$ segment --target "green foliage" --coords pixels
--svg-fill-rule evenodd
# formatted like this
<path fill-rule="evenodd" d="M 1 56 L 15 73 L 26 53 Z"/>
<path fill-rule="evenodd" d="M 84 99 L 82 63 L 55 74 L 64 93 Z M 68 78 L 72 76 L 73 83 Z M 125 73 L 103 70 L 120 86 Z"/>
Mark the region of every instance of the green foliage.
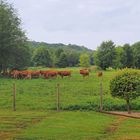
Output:
<path fill-rule="evenodd" d="M 129 44 L 125 44 L 123 47 L 124 52 L 123 55 L 123 62 L 122 60 L 123 68 L 129 67 L 127 68 L 132 68 L 134 66 L 133 63 L 133 52 L 132 48 Z"/>
<path fill-rule="evenodd" d="M 58 48 L 60 49 L 55 50 L 55 54 L 54 65 L 58 67 L 59 67 L 60 57 L 61 53 L 64 53 L 64 50 L 62 48 Z"/>
<path fill-rule="evenodd" d="M 113 61 L 113 68 L 118 69 L 125 67 L 123 66 L 124 56 L 124 51 L 123 47 L 119 47 L 121 46 L 117 47 L 116 46 L 115 51 L 116 52 L 115 59 Z"/>
<path fill-rule="evenodd" d="M 0 70 L 4 72 L 5 70 L 6 72 L 8 68 L 19 68 L 24 67 L 29 65 L 30 61 L 30 56 L 29 49 L 26 44 L 26 41 L 27 39 L 25 35 L 20 26 L 20 20 L 17 16 L 17 14 L 13 6 L 2 0 L 0 2 Z M 24 58 L 26 59 L 21 59 Z M 26 57 L 28 58 L 25 58 Z"/>
<path fill-rule="evenodd" d="M 107 42 L 102 42 L 102 43 L 98 48 L 96 54 L 95 52 L 96 59 L 95 57 L 96 61 L 96 65 L 97 65 L 103 69 L 105 70 L 105 69 L 109 67 L 113 67 L 113 61 L 115 58 L 116 53 L 115 50 L 115 46 L 113 42 L 111 41 L 105 41 Z"/>
<path fill-rule="evenodd" d="M 61 68 L 65 68 L 67 65 L 67 55 L 63 52 L 62 52 L 59 57 L 57 62 L 57 66 Z"/>
<path fill-rule="evenodd" d="M 134 65 L 136 68 L 140 68 L 140 42 L 138 42 L 132 45 L 133 53 Z"/>
<path fill-rule="evenodd" d="M 44 47 L 41 47 L 37 48 L 34 52 L 32 59 L 33 62 L 35 66 L 43 66 L 50 67 L 52 63 L 52 62 L 48 49 Z"/>
<path fill-rule="evenodd" d="M 114 98 L 115 97 L 121 98 L 126 100 L 128 107 L 128 112 L 130 109 L 130 103 L 129 103 L 131 100 L 136 98 L 140 96 L 140 72 L 139 70 L 129 69 L 122 69 L 124 70 L 120 70 L 115 77 L 111 80 L 110 84 L 110 88 L 111 94 Z"/>
<path fill-rule="evenodd" d="M 140 86 L 140 72 L 139 70 L 127 69 L 122 69 L 124 70 L 120 70 L 113 80 L 111 81 L 110 86 L 112 96 L 117 97 L 119 97 L 125 99 L 134 99 L 138 97 L 139 95 L 140 97 L 140 91 L 138 91 L 138 87 Z"/>
<path fill-rule="evenodd" d="M 87 54 L 81 54 L 80 56 L 79 63 L 80 61 L 80 66 L 83 67 L 89 67 L 90 65 L 90 56 Z"/>
<path fill-rule="evenodd" d="M 70 51 L 80 53 L 86 52 L 90 52 L 93 51 L 83 46 L 74 45 L 70 44 L 66 45 L 61 43 L 53 44 L 51 44 L 43 42 L 29 41 L 28 40 L 28 44 L 34 48 L 42 46 L 46 47 L 50 50 L 51 49 L 56 50 L 61 49 L 65 52 L 70 52 L 68 51 L 72 52 Z"/>
<path fill-rule="evenodd" d="M 67 67 L 70 66 L 68 67 L 76 66 L 77 66 L 77 65 L 79 61 L 79 54 L 77 52 L 69 51 L 64 51 L 64 50 L 60 48 L 61 49 L 57 49 L 55 52 L 55 64 L 56 66 L 61 68 L 63 67 Z"/>
<path fill-rule="evenodd" d="M 79 54 L 74 52 L 71 52 L 67 54 L 67 66 L 69 67 L 73 67 L 78 65 L 79 61 Z"/>

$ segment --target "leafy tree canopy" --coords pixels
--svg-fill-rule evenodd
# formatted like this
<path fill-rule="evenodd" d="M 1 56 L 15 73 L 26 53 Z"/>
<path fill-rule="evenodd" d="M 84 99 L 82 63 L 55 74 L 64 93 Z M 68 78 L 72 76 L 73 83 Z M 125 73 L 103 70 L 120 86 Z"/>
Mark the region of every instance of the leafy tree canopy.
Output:
<path fill-rule="evenodd" d="M 21 26 L 21 22 L 17 15 L 16 11 L 15 10 L 12 5 L 8 4 L 6 1 L 2 0 L 0 0 L 0 70 L 4 72 L 7 71 L 8 68 L 19 68 L 27 66 L 30 64 L 30 57 L 29 48 L 28 48 L 26 43 L 27 39 L 24 32 L 22 30 L 20 24 Z"/>

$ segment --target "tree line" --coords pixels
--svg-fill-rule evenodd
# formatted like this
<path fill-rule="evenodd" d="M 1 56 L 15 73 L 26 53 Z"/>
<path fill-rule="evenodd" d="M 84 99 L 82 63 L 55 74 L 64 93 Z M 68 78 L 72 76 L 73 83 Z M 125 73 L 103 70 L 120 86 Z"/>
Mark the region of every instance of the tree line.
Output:
<path fill-rule="evenodd" d="M 129 68 L 140 68 L 140 42 L 137 42 L 131 45 L 129 44 L 125 44 L 122 46 L 116 46 L 113 41 L 105 41 L 101 43 L 101 44 L 94 53 L 94 63 L 98 66 L 105 70 L 106 68 L 111 67 L 116 69 Z"/>
<path fill-rule="evenodd" d="M 45 47 L 41 47 L 35 48 L 32 58 L 32 63 L 34 66 L 61 67 L 72 67 L 77 66 L 88 67 L 91 65 L 96 65 L 100 68 L 104 70 L 105 70 L 110 67 L 115 69 L 132 68 L 140 68 L 140 42 L 137 42 L 131 45 L 129 44 L 124 44 L 123 46 L 119 46 L 115 45 L 113 41 L 109 40 L 110 41 L 106 41 L 102 42 L 100 46 L 99 45 L 95 51 L 87 52 L 79 52 L 81 53 L 74 51 L 67 51 L 61 48 L 53 50 L 49 49 L 44 46 Z"/>
<path fill-rule="evenodd" d="M 54 47 L 53 45 L 51 48 L 46 45 L 42 45 L 42 44 L 35 47 L 31 45 L 32 51 L 33 52 L 31 58 L 31 66 L 37 66 L 54 67 L 58 67 L 62 68 L 67 67 L 72 67 L 81 66 L 88 67 L 93 64 L 92 57 L 93 57 L 92 52 L 88 51 L 88 49 L 85 51 L 77 50 L 69 48 L 68 48 L 69 46 L 65 45 L 65 47 L 59 46 L 60 45 Z M 76 45 L 70 45 L 73 46 L 74 46 Z M 78 47 L 80 46 L 76 46 L 77 48 Z"/>
<path fill-rule="evenodd" d="M 74 45 L 54 44 L 40 43 L 28 41 L 28 39 L 25 34 L 25 33 L 21 27 L 21 21 L 12 5 L 8 3 L 4 0 L 0 0 L 0 72 L 6 73 L 8 70 L 19 69 L 25 69 L 32 66 L 56 67 L 73 67 L 77 66 L 88 67 L 91 65 L 96 65 L 105 70 L 106 68 L 111 67 L 116 69 L 119 68 L 119 69 L 127 67 L 130 68 L 140 68 L 140 41 L 132 45 L 128 44 L 121 46 L 116 46 L 113 41 L 105 41 L 101 43 L 97 50 L 93 51 L 82 46 Z"/>

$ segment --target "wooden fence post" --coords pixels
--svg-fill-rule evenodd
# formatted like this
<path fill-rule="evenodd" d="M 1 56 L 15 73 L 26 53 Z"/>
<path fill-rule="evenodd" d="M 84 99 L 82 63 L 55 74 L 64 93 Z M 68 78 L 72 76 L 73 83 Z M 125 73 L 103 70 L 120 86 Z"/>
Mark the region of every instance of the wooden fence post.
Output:
<path fill-rule="evenodd" d="M 60 84 L 57 84 L 57 111 L 60 111 Z"/>
<path fill-rule="evenodd" d="M 100 79 L 100 112 L 104 111 L 103 110 L 103 77 L 102 79 L 103 75 L 103 72 L 101 71 L 97 73 L 97 75 Z"/>
<path fill-rule="evenodd" d="M 17 84 L 13 83 L 13 111 L 16 111 L 16 85 Z"/>
<path fill-rule="evenodd" d="M 104 111 L 103 110 L 103 89 L 102 80 L 102 76 L 100 79 L 100 112 Z"/>

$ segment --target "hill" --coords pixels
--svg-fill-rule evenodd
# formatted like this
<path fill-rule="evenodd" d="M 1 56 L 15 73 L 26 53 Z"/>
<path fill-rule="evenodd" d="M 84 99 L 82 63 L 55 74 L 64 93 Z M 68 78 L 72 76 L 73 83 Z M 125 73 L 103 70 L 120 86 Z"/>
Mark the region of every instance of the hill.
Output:
<path fill-rule="evenodd" d="M 32 47 L 36 48 L 37 47 L 44 46 L 48 48 L 49 49 L 57 49 L 61 48 L 65 50 L 66 51 L 75 51 L 80 53 L 85 52 L 90 52 L 93 50 L 86 48 L 86 47 L 73 44 L 68 44 L 68 45 L 60 43 L 54 43 L 52 44 L 44 42 L 29 41 L 28 40 L 28 44 Z"/>

